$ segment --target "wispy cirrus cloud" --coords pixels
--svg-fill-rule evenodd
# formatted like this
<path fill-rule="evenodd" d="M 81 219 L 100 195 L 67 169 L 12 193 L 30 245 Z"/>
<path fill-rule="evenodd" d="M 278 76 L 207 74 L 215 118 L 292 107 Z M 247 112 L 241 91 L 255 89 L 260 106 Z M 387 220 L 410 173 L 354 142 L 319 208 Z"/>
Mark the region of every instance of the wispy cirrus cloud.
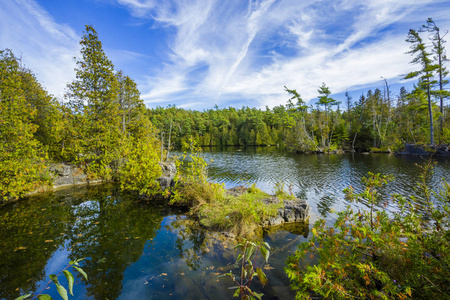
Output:
<path fill-rule="evenodd" d="M 432 16 L 442 29 L 450 29 L 450 3 L 445 0 L 371 0 L 363 1 L 341 0 L 332 1 L 304 0 L 226 0 L 96 0 L 85 7 L 75 0 L 65 0 L 78 12 L 74 13 L 63 5 L 54 10 L 47 6 L 54 16 L 44 9 L 48 3 L 42 0 L 11 0 L 0 2 L 0 43 L 3 48 L 12 48 L 17 55 L 23 55 L 23 62 L 34 71 L 51 93 L 62 97 L 66 84 L 75 77 L 73 57 L 79 55 L 79 37 L 73 28 L 81 31 L 85 22 L 100 27 L 99 33 L 105 50 L 118 69 L 124 68 L 125 72 L 137 81 L 145 102 L 150 106 L 174 104 L 195 109 L 209 108 L 215 106 L 273 106 L 285 103 L 287 98 L 283 86 L 297 89 L 306 101 L 317 97 L 317 88 L 323 81 L 336 93 L 380 85 L 380 76 L 386 77 L 392 86 L 402 81 L 401 76 L 415 67 L 408 63 L 412 58 L 405 54 L 409 45 L 404 41 L 409 28 L 417 28 Z M 55 18 L 62 9 L 70 25 L 58 23 Z M 104 13 L 113 13 L 113 23 L 105 22 Z"/>
<path fill-rule="evenodd" d="M 0 6 L 0 46 L 12 49 L 17 56 L 22 56 L 23 63 L 34 72 L 38 72 L 38 77 L 43 83 L 45 88 L 51 93 L 60 98 L 63 96 L 66 83 L 71 81 L 74 76 L 73 70 L 75 66 L 73 59 L 77 54 L 78 50 L 78 40 L 79 38 L 69 26 L 59 24 L 54 21 L 52 17 L 33 0 L 14 0 L 10 1 L 1 1 Z"/>
<path fill-rule="evenodd" d="M 259 106 L 284 104 L 286 98 L 283 85 L 298 89 L 306 100 L 316 97 L 318 86 L 324 81 L 337 93 L 357 87 L 379 83 L 381 75 L 394 83 L 400 80 L 399 76 L 411 70 L 410 57 L 404 54 L 408 46 L 404 41 L 408 26 L 417 27 L 428 17 L 419 13 L 433 1 L 375 0 L 360 2 L 346 0 L 336 1 L 332 4 L 319 1 L 250 1 L 244 4 L 240 1 L 164 1 L 164 4 L 152 2 L 133 4 L 135 0 L 120 0 L 121 4 L 127 6 L 136 17 L 153 19 L 161 26 L 176 29 L 169 41 L 171 53 L 167 55 L 168 62 L 165 67 L 142 83 L 142 87 L 150 91 L 143 96 L 147 103 L 161 103 L 174 102 L 185 105 L 194 98 L 205 107 L 211 107 L 211 101 L 223 106 L 231 99 L 241 99 L 255 103 Z M 203 107 L 198 103 L 197 108 Z"/>

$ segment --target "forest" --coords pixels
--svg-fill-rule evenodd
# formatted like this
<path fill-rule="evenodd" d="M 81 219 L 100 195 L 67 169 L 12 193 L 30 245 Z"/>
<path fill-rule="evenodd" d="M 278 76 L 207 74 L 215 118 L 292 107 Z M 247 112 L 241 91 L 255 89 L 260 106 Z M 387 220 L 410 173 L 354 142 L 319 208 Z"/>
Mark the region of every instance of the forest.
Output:
<path fill-rule="evenodd" d="M 410 92 L 403 88 L 397 92 L 391 91 L 387 79 L 379 89 L 370 90 L 354 99 L 348 92 L 344 104 L 332 98 L 330 89 L 324 82 L 318 87 L 316 103 L 308 106 L 294 87 L 280 87 L 286 91 L 286 104 L 264 109 L 245 107 L 214 108 L 202 111 L 186 110 L 175 106 L 147 108 L 141 98 L 136 82 L 114 66 L 105 53 L 98 35 L 93 26 L 87 25 L 80 42 L 81 52 L 76 61 L 76 79 L 67 85 L 67 92 L 63 100 L 57 99 L 48 93 L 31 70 L 22 65 L 21 61 L 10 49 L 0 50 L 0 195 L 3 200 L 14 199 L 51 182 L 47 166 L 53 163 L 64 162 L 80 166 L 90 179 L 118 180 L 124 188 L 149 193 L 156 188 L 155 180 L 161 173 L 159 165 L 161 144 L 164 148 L 181 147 L 185 142 L 192 141 L 201 146 L 253 146 L 274 145 L 299 153 L 318 153 L 348 150 L 353 151 L 399 151 L 406 142 L 431 146 L 447 144 L 450 137 L 450 122 L 449 108 L 444 101 L 450 94 L 446 89 L 448 71 L 442 32 L 431 18 L 418 30 L 410 29 L 406 41 L 411 45 L 408 54 L 417 70 L 408 74 L 404 78 L 419 78 Z"/>

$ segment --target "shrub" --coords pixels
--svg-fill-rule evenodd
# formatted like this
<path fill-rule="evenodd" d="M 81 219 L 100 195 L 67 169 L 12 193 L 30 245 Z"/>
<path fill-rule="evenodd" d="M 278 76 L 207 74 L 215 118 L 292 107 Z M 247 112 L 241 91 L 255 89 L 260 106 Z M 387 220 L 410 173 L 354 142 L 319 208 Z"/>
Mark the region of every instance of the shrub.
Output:
<path fill-rule="evenodd" d="M 343 299 L 352 298 L 375 299 L 404 299 L 408 298 L 421 299 L 440 299 L 450 297 L 449 279 L 450 275 L 449 267 L 450 237 L 448 232 L 450 211 L 449 207 L 450 191 L 449 185 L 445 182 L 442 190 L 433 193 L 426 184 L 426 177 L 432 169 L 430 163 L 423 168 L 422 181 L 417 185 L 422 194 L 420 199 L 412 197 L 393 196 L 393 201 L 398 204 L 400 210 L 391 216 L 383 209 L 377 211 L 377 205 L 383 200 L 377 190 L 392 178 L 371 173 L 362 180 L 366 187 L 361 193 L 355 193 L 351 187 L 344 190 L 349 200 L 368 203 L 369 207 L 367 211 L 355 211 L 350 207 L 339 213 L 333 227 L 326 227 L 324 220 L 318 220 L 312 229 L 313 236 L 310 240 L 299 245 L 295 253 L 287 259 L 285 271 L 291 280 L 292 288 L 297 291 L 297 299 L 309 299 L 311 292 L 328 298 Z"/>

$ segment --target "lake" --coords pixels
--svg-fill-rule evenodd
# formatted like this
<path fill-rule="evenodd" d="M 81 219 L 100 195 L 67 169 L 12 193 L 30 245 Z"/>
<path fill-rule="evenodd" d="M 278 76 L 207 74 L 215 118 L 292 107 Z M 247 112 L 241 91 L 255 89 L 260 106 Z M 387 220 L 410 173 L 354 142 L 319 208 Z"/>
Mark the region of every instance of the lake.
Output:
<path fill-rule="evenodd" d="M 95 186 L 76 187 L 36 196 L 0 207 L 0 299 L 13 299 L 19 295 L 45 288 L 49 274 L 58 273 L 73 259 L 86 257 L 81 265 L 90 279 L 86 282 L 75 272 L 74 299 L 232 299 L 233 290 L 228 289 L 234 283 L 228 278 L 217 279 L 218 274 L 231 271 L 238 275 L 233 265 L 236 255 L 233 249 L 234 241 L 219 234 L 203 229 L 181 209 L 160 203 L 140 201 L 133 195 L 121 192 L 117 186 L 106 184 Z M 369 171 L 395 175 L 396 180 L 382 190 L 385 195 L 396 193 L 408 195 L 415 194 L 415 182 L 420 179 L 420 169 L 415 165 L 425 161 L 418 157 L 400 157 L 384 154 L 338 154 L 304 155 L 288 153 L 273 147 L 261 148 L 251 148 L 205 149 L 204 156 L 210 163 L 209 176 L 212 180 L 224 184 L 227 188 L 242 184 L 249 185 L 253 183 L 267 192 L 272 192 L 276 183 L 284 183 L 286 191 L 290 191 L 300 198 L 307 199 L 311 205 L 312 215 L 309 226 L 318 218 L 326 218 L 330 225 L 335 218 L 329 209 L 343 210 L 348 203 L 344 199 L 342 190 L 351 184 L 357 191 L 361 186 L 360 179 Z M 254 289 L 265 294 L 264 299 L 294 299 L 294 293 L 289 290 L 289 282 L 283 271 L 285 258 L 294 252 L 297 245 L 308 238 L 310 228 L 306 225 L 270 229 L 263 233 L 263 239 L 271 245 L 271 256 L 265 270 L 270 282 L 264 287 L 252 283 Z M 439 159 L 432 175 L 426 181 L 433 187 L 439 187 L 442 178 L 450 178 L 450 159 Z M 60 299 L 53 284 L 44 291 L 56 299 Z M 60 276 L 60 282 L 67 286 L 64 276 Z M 386 209 L 395 210 L 395 205 L 388 205 Z"/>

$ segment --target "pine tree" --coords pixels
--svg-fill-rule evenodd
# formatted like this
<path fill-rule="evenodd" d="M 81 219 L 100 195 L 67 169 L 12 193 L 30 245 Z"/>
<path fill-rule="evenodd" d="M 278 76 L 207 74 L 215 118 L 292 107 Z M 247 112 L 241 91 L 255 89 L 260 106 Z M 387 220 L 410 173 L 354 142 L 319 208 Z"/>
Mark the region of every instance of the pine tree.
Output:
<path fill-rule="evenodd" d="M 422 38 L 416 30 L 410 28 L 406 41 L 412 44 L 408 53 L 412 55 L 418 55 L 410 62 L 414 64 L 419 64 L 423 67 L 420 70 L 408 73 L 405 77 L 405 79 L 413 78 L 419 76 L 419 87 L 420 87 L 427 92 L 428 106 L 429 117 L 430 131 L 430 144 L 434 145 L 433 115 L 432 108 L 431 91 L 436 82 L 433 78 L 438 66 L 434 64 L 431 59 L 431 55 L 427 50 Z"/>
<path fill-rule="evenodd" d="M 68 85 L 68 92 L 66 96 L 70 99 L 70 103 L 74 114 L 74 124 L 80 133 L 76 141 L 77 145 L 73 145 L 79 152 L 75 159 L 85 165 L 90 175 L 96 177 L 111 178 L 111 171 L 116 171 L 117 161 L 119 159 L 123 143 L 121 131 L 121 118 L 119 104 L 117 100 L 119 87 L 112 62 L 107 57 L 103 49 L 97 33 L 92 26 L 86 24 L 86 30 L 80 42 L 81 48 L 81 57 L 77 62 L 76 79 Z"/>
<path fill-rule="evenodd" d="M 440 112 L 441 114 L 439 118 L 440 123 L 439 134 L 440 138 L 440 142 L 442 142 L 443 135 L 444 119 L 444 104 L 443 102 L 445 98 L 450 96 L 449 92 L 444 90 L 444 86 L 450 82 L 444 78 L 450 73 L 448 71 L 445 66 L 445 63 L 448 62 L 445 51 L 444 44 L 446 42 L 443 38 L 447 33 L 442 34 L 439 28 L 431 18 L 427 18 L 426 25 L 423 25 L 422 30 L 429 32 L 432 35 L 430 39 L 431 39 L 433 45 L 432 52 L 436 55 L 435 59 L 437 66 L 437 74 L 439 77 L 438 84 L 439 82 L 439 90 L 434 93 L 440 100 Z"/>

